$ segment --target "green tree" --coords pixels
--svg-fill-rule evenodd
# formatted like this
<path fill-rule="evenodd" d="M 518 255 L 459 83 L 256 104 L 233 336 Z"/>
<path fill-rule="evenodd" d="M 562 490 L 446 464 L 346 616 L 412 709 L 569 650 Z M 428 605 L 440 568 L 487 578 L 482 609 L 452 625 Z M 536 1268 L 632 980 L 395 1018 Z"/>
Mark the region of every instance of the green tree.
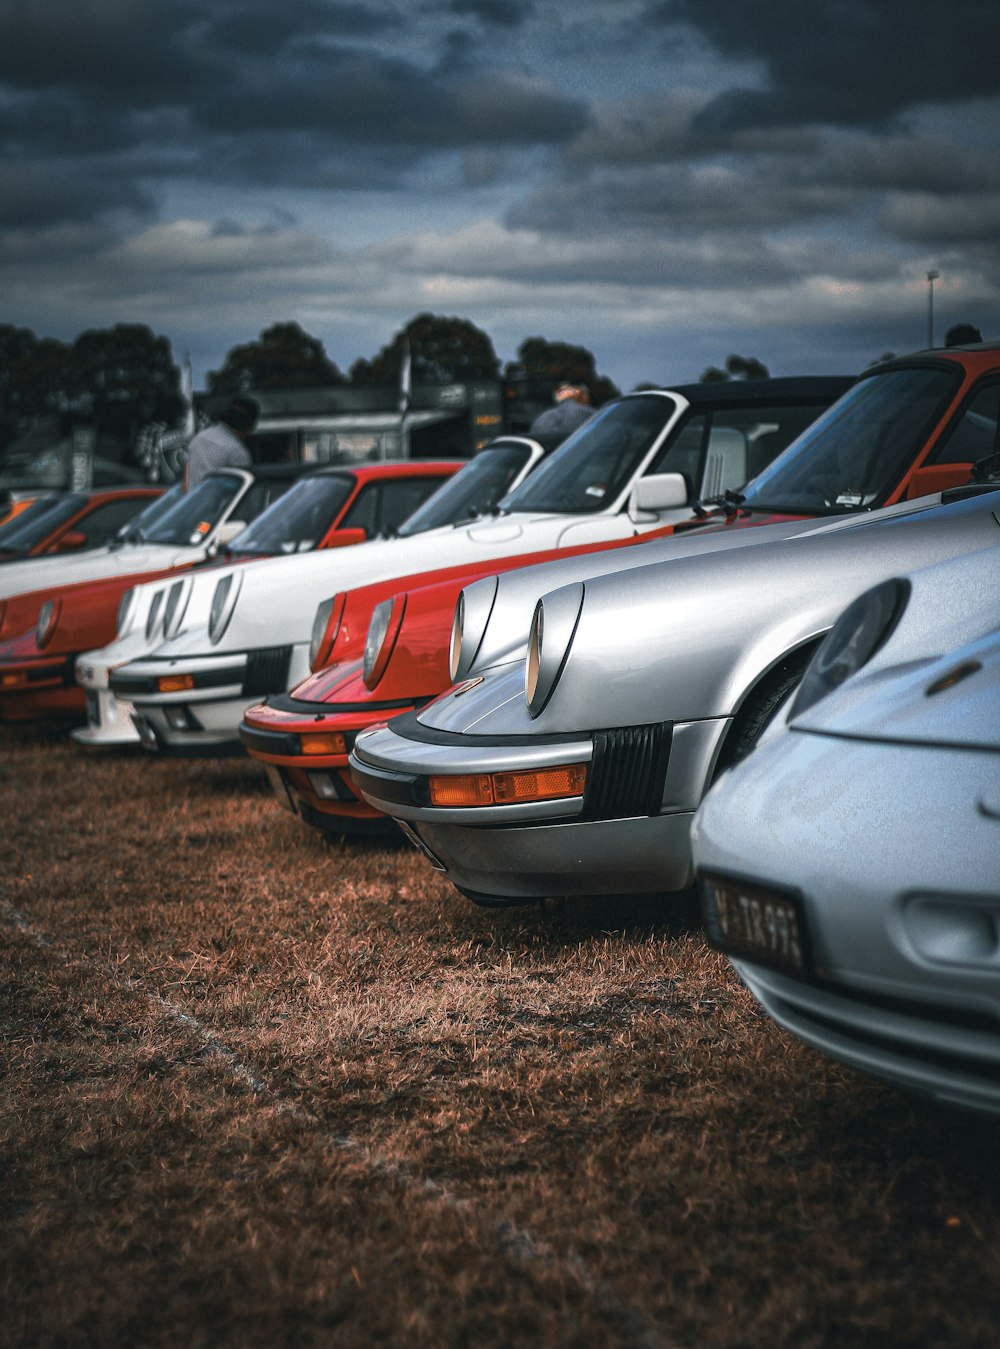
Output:
<path fill-rule="evenodd" d="M 597 373 L 595 356 L 585 347 L 558 341 L 554 342 L 541 337 L 530 337 L 522 342 L 518 350 L 516 362 L 508 363 L 505 376 L 510 380 L 521 379 L 546 383 L 552 386 L 565 382 L 586 386 L 590 392 L 592 405 L 599 406 L 609 399 L 618 396 L 620 391 L 610 379 Z"/>
<path fill-rule="evenodd" d="M 274 323 L 261 332 L 258 339 L 235 347 L 228 352 L 221 370 L 208 372 L 207 387 L 211 393 L 248 393 L 254 390 L 305 388 L 344 384 L 346 379 L 335 363 L 328 358 L 320 340 L 307 333 L 297 322 Z"/>
<path fill-rule="evenodd" d="M 770 373 L 767 366 L 754 357 L 743 357 L 733 353 L 727 359 L 724 369 L 710 365 L 701 375 L 701 382 L 721 382 L 731 380 L 752 380 L 769 378 Z"/>
<path fill-rule="evenodd" d="M 164 337 L 155 335 L 147 325 L 118 324 L 110 329 L 88 330 L 78 336 L 71 347 L 69 401 L 71 410 L 93 421 L 99 429 L 130 438 L 141 425 L 154 421 L 171 425 L 179 419 L 184 406 L 180 388 L 180 372 L 173 360 L 169 341 Z"/>
<path fill-rule="evenodd" d="M 500 364 L 489 336 L 468 320 L 424 313 L 416 316 L 370 361 L 360 358 L 351 367 L 351 382 L 358 386 L 391 385 L 399 382 L 407 349 L 411 358 L 411 379 L 413 383 L 444 383 L 499 378 Z"/>

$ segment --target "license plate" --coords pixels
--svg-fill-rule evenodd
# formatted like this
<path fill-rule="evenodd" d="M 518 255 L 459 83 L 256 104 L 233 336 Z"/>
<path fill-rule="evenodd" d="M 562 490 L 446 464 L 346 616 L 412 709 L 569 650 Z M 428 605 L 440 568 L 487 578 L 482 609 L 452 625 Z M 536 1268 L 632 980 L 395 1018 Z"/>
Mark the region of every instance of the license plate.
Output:
<path fill-rule="evenodd" d="M 267 763 L 265 767 L 273 790 L 279 804 L 294 814 L 298 814 L 295 802 L 284 775 L 276 766 Z"/>
<path fill-rule="evenodd" d="M 807 937 L 801 902 L 798 896 L 728 879 L 702 876 L 700 882 L 702 905 L 707 931 L 712 944 L 727 954 L 772 967 L 787 973 L 806 975 L 810 966 Z"/>

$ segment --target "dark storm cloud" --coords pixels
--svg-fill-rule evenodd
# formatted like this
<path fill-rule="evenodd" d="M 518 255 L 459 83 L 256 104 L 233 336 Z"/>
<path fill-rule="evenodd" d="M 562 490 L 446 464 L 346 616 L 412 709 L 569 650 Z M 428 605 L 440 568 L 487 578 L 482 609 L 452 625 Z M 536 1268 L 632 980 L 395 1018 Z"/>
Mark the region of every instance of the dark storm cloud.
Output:
<path fill-rule="evenodd" d="M 662 0 L 647 7 L 648 22 L 663 25 L 689 24 L 725 57 L 759 61 L 767 75 L 767 89 L 730 90 L 718 96 L 698 118 L 704 130 L 721 131 L 747 126 L 804 122 L 879 126 L 917 105 L 992 96 L 1000 92 L 1000 7 L 992 0 L 966 0 L 950 6 L 931 0 L 816 0 L 805 8 L 798 0 L 775 0 L 764 6 L 753 0 L 732 0 L 724 6 L 713 0 Z"/>
<path fill-rule="evenodd" d="M 140 214 L 150 213 L 154 204 L 149 195 L 128 178 L 112 177 L 95 171 L 95 166 L 84 163 L 39 166 L 14 163 L 4 167 L 4 190 L 0 195 L 0 227 L 18 229 L 82 222 L 112 210 L 123 209 Z"/>
<path fill-rule="evenodd" d="M 296 0 L 295 4 L 276 5 L 272 0 L 256 0 L 233 9 L 228 7 L 210 15 L 205 25 L 205 38 L 211 47 L 251 54 L 271 56 L 308 34 L 311 38 L 324 34 L 334 37 L 373 37 L 390 28 L 399 20 L 385 9 L 377 10 L 363 4 L 337 3 L 333 0 Z"/>
<path fill-rule="evenodd" d="M 451 12 L 458 15 L 475 17 L 485 24 L 499 27 L 512 28 L 518 27 L 530 17 L 535 7 L 531 0 L 452 0 L 448 7 Z"/>

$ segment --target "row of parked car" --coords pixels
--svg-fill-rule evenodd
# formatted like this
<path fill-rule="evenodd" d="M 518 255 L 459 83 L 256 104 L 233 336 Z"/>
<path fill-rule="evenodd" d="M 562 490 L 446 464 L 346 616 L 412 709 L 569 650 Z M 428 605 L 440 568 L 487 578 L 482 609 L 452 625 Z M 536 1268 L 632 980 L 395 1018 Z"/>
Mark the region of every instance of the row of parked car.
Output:
<path fill-rule="evenodd" d="M 325 833 L 402 832 L 476 904 L 506 905 L 545 896 L 679 891 L 699 880 L 707 929 L 772 1016 L 808 1041 L 878 1076 L 965 1105 L 1000 1112 L 1000 776 L 1000 345 L 917 353 L 873 368 L 858 380 L 776 380 L 644 390 L 609 403 L 548 458 L 530 439 L 504 438 L 467 463 L 404 522 L 319 510 L 319 500 L 439 475 L 455 465 L 370 466 L 303 477 L 222 548 L 226 498 L 259 489 L 266 476 L 223 471 L 191 493 L 161 497 L 111 549 L 0 567 L 0 717 L 86 711 L 83 744 L 142 743 L 163 753 L 226 752 L 241 744 L 268 768 L 279 802 Z"/>

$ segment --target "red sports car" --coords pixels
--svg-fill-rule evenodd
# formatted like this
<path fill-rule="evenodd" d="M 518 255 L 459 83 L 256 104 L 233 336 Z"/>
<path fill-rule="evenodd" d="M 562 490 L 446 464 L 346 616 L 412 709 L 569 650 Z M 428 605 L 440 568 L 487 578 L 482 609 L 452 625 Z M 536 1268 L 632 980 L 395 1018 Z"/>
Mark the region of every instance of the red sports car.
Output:
<path fill-rule="evenodd" d="M 345 546 L 397 528 L 462 465 L 462 461 L 409 461 L 325 468 L 303 476 L 301 466 L 291 465 L 276 479 L 273 471 L 254 471 L 270 483 L 271 504 L 230 543 L 226 561 Z M 133 585 L 176 573 L 177 568 L 135 574 L 126 571 L 118 576 L 28 592 L 0 603 L 0 720 L 24 720 L 39 716 L 80 715 L 85 709 L 85 692 L 75 683 L 74 664 L 79 653 L 106 645 L 115 637 L 119 606 L 126 591 Z"/>
<path fill-rule="evenodd" d="M 251 755 L 268 766 L 279 803 L 296 810 L 306 822 L 330 832 L 367 832 L 393 826 L 357 796 L 347 770 L 347 757 L 358 731 L 421 705 L 450 686 L 449 639 L 457 595 L 471 580 L 542 561 L 623 546 L 613 543 L 496 561 L 488 566 L 409 578 L 410 589 L 400 594 L 399 583 L 368 587 L 330 600 L 317 614 L 312 676 L 288 694 L 275 696 L 247 711 L 239 734 Z M 707 526 L 719 530 L 876 508 L 965 483 L 1000 449 L 1000 343 L 927 352 L 881 365 L 869 372 L 740 493 L 732 493 L 695 520 L 629 541 L 647 553 L 657 537 Z"/>
<path fill-rule="evenodd" d="M 49 493 L 37 497 L 19 509 L 14 502 L 15 512 L 0 524 L 0 564 L 26 558 L 100 547 L 110 543 L 127 524 L 154 498 L 162 494 L 162 488 L 150 486 L 99 490 L 84 492 Z"/>

